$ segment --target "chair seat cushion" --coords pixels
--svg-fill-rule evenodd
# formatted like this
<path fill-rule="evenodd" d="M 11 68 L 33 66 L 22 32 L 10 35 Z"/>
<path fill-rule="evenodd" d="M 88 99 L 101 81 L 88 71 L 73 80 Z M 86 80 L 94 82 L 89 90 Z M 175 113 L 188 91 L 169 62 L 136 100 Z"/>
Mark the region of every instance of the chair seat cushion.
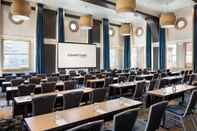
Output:
<path fill-rule="evenodd" d="M 171 106 L 166 109 L 166 111 L 173 113 L 180 116 L 184 115 L 185 109 L 185 107 L 180 105 L 175 105 L 177 106 Z"/>

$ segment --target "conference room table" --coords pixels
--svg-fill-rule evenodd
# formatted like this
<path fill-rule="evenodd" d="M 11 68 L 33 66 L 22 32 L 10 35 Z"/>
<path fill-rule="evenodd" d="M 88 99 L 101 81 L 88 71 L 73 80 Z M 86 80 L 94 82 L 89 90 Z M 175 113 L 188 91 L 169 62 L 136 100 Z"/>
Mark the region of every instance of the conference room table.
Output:
<path fill-rule="evenodd" d="M 18 88 L 17 86 L 8 86 L 10 87 L 6 87 L 6 99 L 8 103 L 9 106 L 9 101 L 12 100 L 13 100 L 13 98 L 17 96 Z M 63 81 L 60 81 L 56 82 L 56 88 L 59 89 L 63 89 L 64 85 L 64 82 Z M 41 86 L 41 84 L 37 84 L 36 86 L 35 84 L 35 90 L 36 94 L 41 93 L 42 84 Z"/>
<path fill-rule="evenodd" d="M 115 93 L 118 89 L 119 93 L 119 97 L 120 96 L 122 95 L 122 91 L 125 89 L 130 89 L 134 88 L 137 84 L 137 83 L 144 82 L 148 83 L 151 81 L 145 80 L 138 80 L 140 81 L 126 82 L 118 83 L 110 84 L 109 86 L 112 93 L 115 94 Z"/>
<path fill-rule="evenodd" d="M 179 82 L 181 82 L 181 81 L 183 78 L 184 77 L 180 75 L 178 76 L 169 76 L 161 78 L 164 80 L 167 80 L 169 84 L 175 84 Z"/>
<path fill-rule="evenodd" d="M 100 88 L 104 86 L 105 78 L 98 78 L 94 79 L 88 79 L 87 82 L 87 86 L 93 88 Z M 113 77 L 113 82 L 117 82 L 118 81 L 118 77 Z"/>
<path fill-rule="evenodd" d="M 45 130 L 49 131 L 60 130 L 66 130 L 73 127 L 77 126 L 81 124 L 98 120 L 102 120 L 107 121 L 112 120 L 114 115 L 121 112 L 126 110 L 131 109 L 138 107 L 142 105 L 142 102 L 130 99 L 124 98 L 117 98 L 119 99 L 115 99 L 102 102 L 88 105 L 70 109 L 65 110 L 46 114 L 27 118 L 24 119 L 25 123 L 26 126 L 29 131 L 41 131 Z"/>
<path fill-rule="evenodd" d="M 24 96 L 14 97 L 13 100 L 13 114 L 14 116 L 18 115 L 22 115 L 28 113 L 26 112 L 31 113 L 31 109 L 28 112 L 28 108 L 31 108 L 31 106 L 32 99 L 37 97 L 51 95 L 57 95 L 57 99 L 60 99 L 62 100 L 63 94 L 70 93 L 78 91 L 83 91 L 84 94 L 88 94 L 92 93 L 94 89 L 92 88 L 85 87 L 83 88 L 79 88 L 70 90 L 58 91 L 53 92 L 49 93 L 45 93 L 33 95 Z M 59 100 L 55 100 L 57 101 Z"/>
<path fill-rule="evenodd" d="M 136 75 L 136 79 L 143 80 L 143 79 L 147 80 L 151 80 L 152 79 L 154 75 L 152 74 L 144 74 L 140 75 Z"/>
<path fill-rule="evenodd" d="M 180 84 L 178 85 L 170 86 L 168 87 L 155 90 L 149 91 L 147 93 L 148 95 L 158 97 L 162 99 L 163 100 L 165 100 L 174 99 L 178 97 L 182 97 L 184 101 L 184 93 L 188 91 L 191 91 L 197 89 L 197 86 L 190 85 L 184 84 Z"/>
<path fill-rule="evenodd" d="M 184 101 L 184 93 L 188 91 L 196 90 L 197 88 L 197 86 L 188 85 L 184 84 L 178 84 L 180 85 L 176 85 L 160 89 L 149 91 L 146 93 L 155 99 L 156 98 L 154 97 L 159 98 L 163 101 L 166 100 L 171 100 L 182 97 L 182 104 Z M 164 128 L 165 124 L 165 120 L 166 116 L 164 115 L 162 125 Z"/>

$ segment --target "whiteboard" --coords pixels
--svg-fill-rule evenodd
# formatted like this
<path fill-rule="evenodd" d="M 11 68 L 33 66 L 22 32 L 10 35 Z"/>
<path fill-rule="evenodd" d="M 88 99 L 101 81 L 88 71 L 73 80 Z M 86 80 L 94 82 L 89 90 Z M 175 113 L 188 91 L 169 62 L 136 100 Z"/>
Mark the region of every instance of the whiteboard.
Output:
<path fill-rule="evenodd" d="M 58 46 L 58 68 L 81 68 L 96 67 L 96 45 L 90 44 L 77 44 L 63 43 L 59 43 Z"/>

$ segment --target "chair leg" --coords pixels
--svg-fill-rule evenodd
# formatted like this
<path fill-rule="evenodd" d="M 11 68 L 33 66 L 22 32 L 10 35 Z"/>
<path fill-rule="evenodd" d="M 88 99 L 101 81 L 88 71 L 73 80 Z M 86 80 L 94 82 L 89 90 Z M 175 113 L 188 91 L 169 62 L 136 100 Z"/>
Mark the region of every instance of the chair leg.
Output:
<path fill-rule="evenodd" d="M 197 129 L 197 124 L 195 118 L 194 114 L 193 116 L 192 114 L 191 117 L 190 116 L 194 129 Z"/>
<path fill-rule="evenodd" d="M 183 131 L 187 131 L 185 125 L 183 118 L 181 118 L 180 122 L 181 122 L 183 129 Z"/>

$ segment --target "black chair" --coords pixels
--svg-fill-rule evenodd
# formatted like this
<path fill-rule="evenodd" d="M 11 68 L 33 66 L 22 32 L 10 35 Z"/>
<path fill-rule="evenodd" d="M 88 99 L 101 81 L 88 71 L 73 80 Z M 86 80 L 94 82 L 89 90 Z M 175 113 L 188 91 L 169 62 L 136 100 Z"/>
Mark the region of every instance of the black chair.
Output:
<path fill-rule="evenodd" d="M 158 80 L 151 80 L 148 87 L 148 91 L 154 90 L 156 86 L 156 84 Z"/>
<path fill-rule="evenodd" d="M 54 108 L 56 99 L 56 95 L 47 95 L 45 96 L 41 96 L 32 98 L 32 114 L 33 116 L 40 115 L 52 112 L 54 111 Z"/>
<path fill-rule="evenodd" d="M 113 126 L 111 131 L 132 131 L 134 127 L 140 108 L 135 108 L 137 109 L 133 109 L 125 111 L 115 115 L 113 118 Z M 104 131 L 109 131 L 109 129 L 108 129 Z"/>
<path fill-rule="evenodd" d="M 67 109 L 77 107 L 81 106 L 80 105 L 81 100 L 83 96 L 83 91 L 77 91 L 75 92 L 67 93 L 63 95 L 63 109 Z"/>
<path fill-rule="evenodd" d="M 134 81 L 136 77 L 135 75 L 129 75 L 128 80 L 130 82 Z"/>
<path fill-rule="evenodd" d="M 25 76 L 25 73 L 16 73 L 17 78 L 18 77 L 22 77 Z"/>
<path fill-rule="evenodd" d="M 147 84 L 146 82 L 138 82 L 135 88 L 134 94 L 133 95 L 133 99 L 138 100 L 142 100 L 144 96 L 146 90 Z"/>
<path fill-rule="evenodd" d="M 194 115 L 192 116 L 195 117 L 194 110 L 196 109 L 197 101 L 197 90 L 195 90 L 191 93 L 189 101 L 186 107 L 182 106 L 184 105 L 179 105 L 171 106 L 166 109 L 166 113 L 169 114 L 170 114 L 168 118 L 174 121 L 175 121 L 179 122 L 182 126 L 184 130 L 185 131 L 186 131 L 186 128 L 184 122 L 184 118 L 190 115 L 190 116 Z M 197 129 L 195 122 L 196 121 L 192 118 L 191 117 L 194 127 Z"/>
<path fill-rule="evenodd" d="M 160 87 L 159 85 L 160 90 L 162 88 L 164 88 L 169 85 L 169 83 L 167 79 L 161 79 L 160 82 Z"/>
<path fill-rule="evenodd" d="M 12 81 L 10 80 L 16 79 L 16 76 L 8 75 L 9 76 L 5 76 L 5 80 L 8 81 Z"/>
<path fill-rule="evenodd" d="M 70 71 L 69 72 L 70 76 L 76 76 L 77 75 L 76 71 L 72 70 Z"/>
<path fill-rule="evenodd" d="M 18 96 L 26 96 L 32 94 L 30 93 L 34 93 L 35 87 L 35 85 L 31 84 L 27 85 L 22 85 L 18 86 Z"/>
<path fill-rule="evenodd" d="M 100 102 L 104 101 L 105 99 L 106 101 L 106 89 L 104 88 L 97 88 L 93 90 L 92 95 L 91 103 Z"/>
<path fill-rule="evenodd" d="M 124 82 L 128 81 L 127 80 L 127 76 L 121 75 L 120 77 L 119 75 L 118 81 L 119 83 Z"/>
<path fill-rule="evenodd" d="M 51 82 L 56 82 L 60 79 L 59 78 L 58 76 L 51 76 L 53 77 L 48 77 L 47 80 Z"/>
<path fill-rule="evenodd" d="M 11 85 L 14 86 L 18 86 L 22 84 L 23 82 L 24 84 L 24 79 L 14 79 L 12 80 L 11 81 Z"/>
<path fill-rule="evenodd" d="M 155 104 L 150 107 L 148 118 L 147 122 L 138 120 L 138 122 L 137 120 L 134 128 L 134 131 L 155 131 L 159 129 L 160 125 L 161 122 L 165 112 L 166 106 L 167 108 L 168 102 L 166 101 L 162 101 L 164 102 L 160 102 Z"/>
<path fill-rule="evenodd" d="M 65 81 L 70 80 L 70 76 L 65 74 L 60 74 L 59 78 L 61 81 Z"/>
<path fill-rule="evenodd" d="M 42 93 L 46 93 L 53 92 L 56 90 L 56 83 L 54 82 L 44 82 L 46 83 L 42 83 Z"/>
<path fill-rule="evenodd" d="M 41 80 L 41 78 L 36 77 L 32 77 L 31 79 L 30 77 L 29 83 L 32 84 L 40 84 Z"/>
<path fill-rule="evenodd" d="M 67 90 L 76 89 L 77 87 L 77 81 L 75 80 L 67 80 L 69 81 L 65 81 L 64 84 L 64 89 Z"/>
<path fill-rule="evenodd" d="M 91 122 L 78 126 L 68 130 L 66 131 L 104 131 L 104 121 L 102 120 L 97 121 Z"/>
<path fill-rule="evenodd" d="M 59 77 L 60 74 L 58 73 L 52 73 L 51 76 L 54 77 Z"/>

